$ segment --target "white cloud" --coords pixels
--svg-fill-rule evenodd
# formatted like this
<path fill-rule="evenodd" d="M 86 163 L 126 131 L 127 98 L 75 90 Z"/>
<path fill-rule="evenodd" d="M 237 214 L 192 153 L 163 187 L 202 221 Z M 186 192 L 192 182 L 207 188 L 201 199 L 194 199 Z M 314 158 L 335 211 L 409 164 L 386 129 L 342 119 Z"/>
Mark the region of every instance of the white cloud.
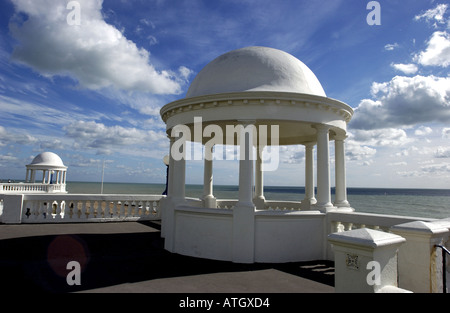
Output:
<path fill-rule="evenodd" d="M 427 21 L 428 22 L 433 22 L 435 27 L 439 24 L 445 24 L 445 18 L 444 16 L 448 7 L 448 4 L 438 4 L 435 8 L 427 10 L 422 14 L 415 16 L 415 20 L 417 21 L 423 19 Z"/>
<path fill-rule="evenodd" d="M 432 128 L 424 126 L 420 126 L 419 128 L 415 130 L 414 134 L 418 136 L 425 136 L 431 134 L 433 132 Z"/>
<path fill-rule="evenodd" d="M 409 139 L 405 131 L 401 129 L 389 128 L 383 128 L 385 129 L 363 130 L 352 130 L 352 134 L 351 139 L 363 145 L 372 146 L 401 146 L 411 142 L 411 139 Z"/>
<path fill-rule="evenodd" d="M 442 138 L 446 139 L 450 139 L 450 128 L 443 128 L 442 133 Z"/>
<path fill-rule="evenodd" d="M 450 147 L 444 147 L 440 146 L 436 148 L 435 154 L 435 158 L 450 158 Z"/>
<path fill-rule="evenodd" d="M 418 69 L 417 65 L 413 64 L 400 64 L 402 63 L 396 64 L 392 63 L 391 65 L 395 70 L 403 72 L 405 74 L 415 74 L 418 70 Z"/>
<path fill-rule="evenodd" d="M 394 167 L 401 166 L 406 166 L 407 164 L 407 162 L 401 161 L 402 162 L 398 162 L 388 163 L 389 166 L 396 166 Z"/>
<path fill-rule="evenodd" d="M 395 76 L 391 81 L 383 83 L 373 83 L 372 88 L 372 94 L 376 100 L 366 99 L 362 100 L 356 109 L 354 116 L 349 125 L 352 129 L 363 129 L 367 130 L 397 127 L 401 127 L 407 125 L 415 125 L 419 123 L 434 122 L 441 122 L 446 123 L 450 122 L 450 105 L 449 101 L 450 89 L 450 77 L 422 76 L 418 75 L 413 77 Z"/>
<path fill-rule="evenodd" d="M 448 173 L 450 173 L 450 163 L 441 163 L 439 164 L 434 164 L 422 166 L 420 169 L 422 173 L 426 173 L 436 175 L 445 175 Z"/>
<path fill-rule="evenodd" d="M 84 120 L 88 118 L 92 120 L 99 119 L 106 116 L 102 113 L 94 112 L 90 110 L 85 110 L 82 114 L 79 109 L 70 103 L 59 100 L 55 107 L 50 107 L 47 100 L 43 102 L 32 102 L 6 96 L 0 95 L 0 122 L 5 123 L 3 124 L 18 127 L 28 126 L 26 128 L 34 127 L 42 130 L 48 133 L 51 126 L 61 127 L 70 123 L 74 120 Z M 110 114 L 108 118 L 112 119 L 116 118 L 114 115 Z"/>
<path fill-rule="evenodd" d="M 0 147 L 5 146 L 8 144 L 15 144 L 15 143 L 23 145 L 30 145 L 34 144 L 38 142 L 37 138 L 26 133 L 19 133 L 7 131 L 5 127 L 0 126 Z"/>
<path fill-rule="evenodd" d="M 79 0 L 81 11 L 81 25 L 68 25 L 67 16 L 71 11 L 66 9 L 67 1 L 41 0 L 32 1 L 24 0 L 13 0 L 17 14 L 10 21 L 10 31 L 20 44 L 15 47 L 12 56 L 13 60 L 26 64 L 47 77 L 58 76 L 68 76 L 77 80 L 83 87 L 96 90 L 109 87 L 125 90 L 147 92 L 155 94 L 179 94 L 181 90 L 181 85 L 175 74 L 167 70 L 157 70 L 150 62 L 150 54 L 147 50 L 137 47 L 135 43 L 125 38 L 119 30 L 104 21 L 102 15 L 102 0 Z M 18 13 L 27 14 L 27 19 L 23 21 Z"/>
<path fill-rule="evenodd" d="M 449 177 L 450 171 L 450 163 L 442 163 L 440 164 L 430 164 L 422 166 L 419 169 L 410 171 L 401 171 L 397 172 L 397 174 L 403 177 L 432 177 L 434 178 L 438 176 Z"/>
<path fill-rule="evenodd" d="M 111 154 L 116 148 L 121 148 L 123 153 L 127 153 L 126 149 L 122 148 L 129 147 L 132 153 L 144 149 L 152 150 L 150 149 L 158 150 L 160 143 L 166 141 L 166 136 L 164 132 L 156 132 L 152 130 L 141 130 L 134 128 L 127 128 L 120 126 L 107 126 L 101 123 L 78 121 L 64 127 L 67 137 L 74 139 L 76 148 L 81 150 L 88 149 L 96 149 L 98 154 Z"/>
<path fill-rule="evenodd" d="M 396 43 L 392 44 L 386 44 L 384 47 L 385 50 L 387 51 L 391 51 L 399 47 L 400 46 Z"/>
<path fill-rule="evenodd" d="M 0 166 L 3 166 L 2 162 L 9 163 L 10 163 L 18 161 L 18 158 L 14 156 L 10 155 L 0 155 Z"/>
<path fill-rule="evenodd" d="M 279 152 L 280 162 L 290 164 L 296 164 L 300 163 L 304 161 L 305 151 L 304 147 L 302 146 L 295 145 L 293 146 L 280 146 L 279 148 Z"/>
<path fill-rule="evenodd" d="M 362 145 L 354 140 L 348 139 L 350 140 L 346 140 L 346 157 L 347 157 L 349 161 L 360 161 L 370 159 L 375 156 L 376 152 L 376 149 L 366 146 Z"/>
<path fill-rule="evenodd" d="M 445 31 L 435 31 L 432 35 L 429 41 L 428 41 L 426 50 L 419 53 L 414 56 L 414 60 L 420 64 L 426 66 L 438 66 L 446 68 L 450 65 L 450 34 Z"/>

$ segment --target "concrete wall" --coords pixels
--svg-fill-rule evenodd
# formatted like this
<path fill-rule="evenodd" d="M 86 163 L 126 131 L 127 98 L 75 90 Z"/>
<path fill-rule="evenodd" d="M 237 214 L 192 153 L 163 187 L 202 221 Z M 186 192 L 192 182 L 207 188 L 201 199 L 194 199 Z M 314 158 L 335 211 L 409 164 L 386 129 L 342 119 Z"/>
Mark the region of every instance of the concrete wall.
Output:
<path fill-rule="evenodd" d="M 271 262 L 275 263 L 282 262 L 292 262 L 324 259 L 323 250 L 324 239 L 323 228 L 324 214 L 282 214 L 256 215 L 255 240 L 255 262 Z"/>

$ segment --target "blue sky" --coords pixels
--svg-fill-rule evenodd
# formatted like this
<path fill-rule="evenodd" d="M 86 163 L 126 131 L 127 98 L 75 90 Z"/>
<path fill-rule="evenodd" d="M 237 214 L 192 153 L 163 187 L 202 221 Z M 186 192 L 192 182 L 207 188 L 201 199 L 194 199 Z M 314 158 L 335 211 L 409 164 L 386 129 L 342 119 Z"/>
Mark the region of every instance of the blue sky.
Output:
<path fill-rule="evenodd" d="M 301 60 L 316 74 L 328 96 L 342 101 L 354 108 L 355 114 L 349 125 L 346 149 L 348 187 L 450 188 L 450 5 L 442 1 L 380 1 L 381 25 L 368 25 L 366 18 L 370 11 L 365 0 L 296 1 L 248 0 L 209 1 L 145 0 L 79 0 L 81 25 L 68 25 L 67 15 L 74 11 L 66 8 L 68 0 L 0 0 L 0 179 L 25 179 L 25 166 L 40 152 L 51 151 L 58 153 L 68 167 L 68 181 L 100 181 L 102 162 L 106 162 L 105 181 L 124 182 L 161 183 L 165 181 L 165 168 L 161 159 L 168 153 L 169 143 L 158 110 L 165 104 L 183 97 L 196 74 L 209 62 L 220 55 L 234 49 L 255 45 L 272 47 L 286 51 Z M 277 171 L 266 173 L 265 183 L 269 185 L 304 185 L 304 148 L 299 145 L 282 148 L 281 163 Z M 217 161 L 214 168 L 216 184 L 237 184 L 237 163 L 232 161 Z M 187 171 L 187 183 L 202 183 L 202 161 L 189 161 Z"/>

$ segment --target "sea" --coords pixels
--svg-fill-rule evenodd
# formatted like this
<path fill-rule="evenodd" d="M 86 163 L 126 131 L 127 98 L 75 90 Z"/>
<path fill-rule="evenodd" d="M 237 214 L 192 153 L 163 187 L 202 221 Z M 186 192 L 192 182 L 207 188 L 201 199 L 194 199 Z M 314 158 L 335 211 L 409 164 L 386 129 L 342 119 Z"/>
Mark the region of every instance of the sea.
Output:
<path fill-rule="evenodd" d="M 450 189 L 403 189 L 381 188 L 347 188 L 347 198 L 351 206 L 358 212 L 384 214 L 430 218 L 450 218 Z M 125 183 L 116 183 L 104 182 L 103 187 L 101 182 L 67 182 L 67 189 L 69 193 L 76 194 L 100 194 L 103 189 L 103 194 L 155 194 L 159 195 L 163 193 L 165 189 L 165 184 Z M 305 187 L 294 187 L 264 186 L 264 195 L 267 200 L 290 201 L 301 201 L 304 197 L 305 191 Z M 218 199 L 238 199 L 238 186 L 214 185 L 214 196 Z M 201 198 L 203 191 L 203 185 L 186 185 L 186 197 Z M 334 187 L 332 190 L 332 200 L 334 197 Z"/>

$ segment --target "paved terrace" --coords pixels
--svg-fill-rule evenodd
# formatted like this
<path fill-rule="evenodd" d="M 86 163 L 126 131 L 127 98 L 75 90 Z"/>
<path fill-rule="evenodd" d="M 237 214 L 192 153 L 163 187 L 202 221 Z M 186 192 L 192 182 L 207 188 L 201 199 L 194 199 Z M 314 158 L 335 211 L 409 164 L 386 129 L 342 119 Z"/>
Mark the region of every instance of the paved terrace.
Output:
<path fill-rule="evenodd" d="M 242 264 L 193 258 L 170 253 L 163 249 L 163 240 L 160 236 L 160 224 L 156 222 L 124 222 L 120 223 L 95 223 L 20 225 L 0 225 L 0 268 L 3 291 L 24 293 L 33 292 L 82 292 L 181 293 L 325 293 L 334 292 L 334 270 L 332 262 L 326 261 L 280 264 Z M 82 265 L 81 286 L 69 286 L 66 282 L 66 277 L 69 272 L 66 268 L 68 261 L 77 261 Z"/>

